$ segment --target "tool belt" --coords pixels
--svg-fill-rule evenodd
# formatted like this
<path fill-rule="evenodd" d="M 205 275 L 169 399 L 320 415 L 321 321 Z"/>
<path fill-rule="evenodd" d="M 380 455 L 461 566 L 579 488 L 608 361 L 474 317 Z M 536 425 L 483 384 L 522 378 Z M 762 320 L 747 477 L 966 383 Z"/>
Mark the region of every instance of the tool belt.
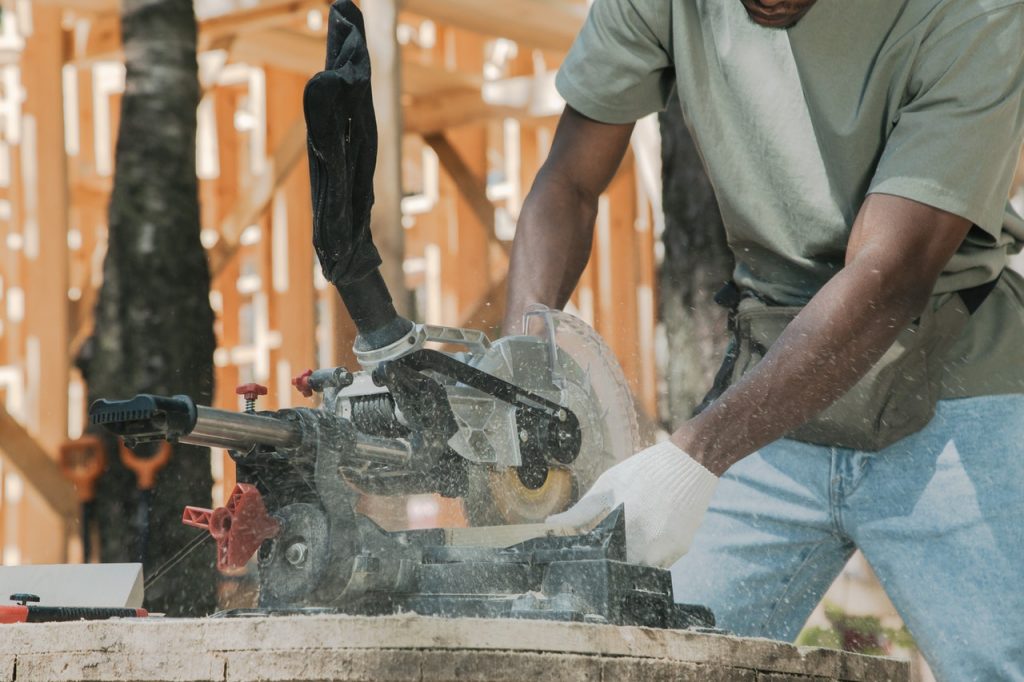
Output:
<path fill-rule="evenodd" d="M 787 435 L 791 439 L 814 444 L 868 451 L 878 451 L 924 428 L 932 419 L 939 396 L 946 354 L 965 328 L 971 316 L 981 305 L 998 282 L 997 278 L 991 282 L 957 293 L 936 308 L 931 307 L 904 329 L 879 361 L 843 396 L 811 420 Z M 803 307 L 797 306 L 773 306 L 747 292 L 742 292 L 731 282 L 714 297 L 717 303 L 729 308 L 730 345 L 712 388 L 696 412 L 701 411 L 756 366 Z"/>

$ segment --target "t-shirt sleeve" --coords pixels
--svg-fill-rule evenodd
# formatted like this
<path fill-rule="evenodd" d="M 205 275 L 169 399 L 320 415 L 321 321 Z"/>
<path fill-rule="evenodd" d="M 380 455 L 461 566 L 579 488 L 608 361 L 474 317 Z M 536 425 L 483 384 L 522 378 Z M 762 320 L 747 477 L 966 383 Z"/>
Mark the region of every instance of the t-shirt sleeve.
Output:
<path fill-rule="evenodd" d="M 1024 136 L 1024 4 L 1016 3 L 974 18 L 923 42 L 908 82 L 907 99 L 899 111 L 868 191 L 902 196 L 966 218 L 996 239 L 1003 226 L 1008 195 Z"/>
<path fill-rule="evenodd" d="M 667 0 L 595 0 L 582 30 L 570 50 L 556 78 L 556 88 L 570 106 L 586 116 L 600 122 L 616 124 L 633 122 L 653 112 L 664 110 L 674 85 L 674 76 L 671 64 L 669 42 L 672 3 Z"/>

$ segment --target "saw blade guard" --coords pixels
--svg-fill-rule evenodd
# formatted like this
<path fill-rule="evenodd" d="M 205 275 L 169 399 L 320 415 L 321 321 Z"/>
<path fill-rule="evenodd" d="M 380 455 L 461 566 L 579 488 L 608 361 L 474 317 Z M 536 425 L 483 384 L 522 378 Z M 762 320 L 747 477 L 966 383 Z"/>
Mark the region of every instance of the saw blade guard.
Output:
<path fill-rule="evenodd" d="M 582 440 L 578 457 L 569 465 L 550 464 L 537 471 L 536 464 L 524 461 L 520 467 L 469 467 L 470 485 L 464 500 L 467 517 L 473 525 L 490 525 L 543 522 L 547 516 L 567 509 L 589 488 L 603 471 L 634 453 L 640 442 L 638 422 L 631 391 L 615 356 L 596 331 L 582 320 L 571 314 L 533 305 L 524 316 L 523 336 L 500 339 L 495 345 L 514 344 L 523 339 L 540 339 L 547 347 L 546 358 L 553 391 L 550 398 L 573 411 L 579 420 Z M 530 383 L 537 368 L 512 366 L 510 381 L 519 384 Z"/>
<path fill-rule="evenodd" d="M 573 471 L 584 493 L 605 470 L 635 453 L 641 442 L 637 414 L 631 389 L 616 357 L 600 335 L 583 320 L 569 313 L 535 305 L 528 309 L 524 316 L 523 329 L 546 340 L 558 364 L 552 368 L 556 384 L 562 382 L 561 390 L 570 408 L 576 410 L 584 432 L 584 440 L 580 456 L 573 465 Z M 583 382 L 574 381 L 574 372 L 582 372 Z"/>

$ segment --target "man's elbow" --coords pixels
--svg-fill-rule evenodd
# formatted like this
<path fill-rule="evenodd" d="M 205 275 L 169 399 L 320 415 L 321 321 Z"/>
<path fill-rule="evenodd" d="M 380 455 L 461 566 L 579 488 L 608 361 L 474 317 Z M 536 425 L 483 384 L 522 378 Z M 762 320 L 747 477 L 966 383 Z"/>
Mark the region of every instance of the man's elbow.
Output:
<path fill-rule="evenodd" d="M 863 253 L 846 268 L 860 271 L 860 276 L 870 281 L 870 285 L 862 290 L 874 302 L 875 306 L 895 323 L 902 323 L 920 316 L 928 304 L 933 293 L 939 274 L 932 268 L 911 257 L 895 257 L 891 254 L 883 254 L 873 258 L 871 253 Z"/>
<path fill-rule="evenodd" d="M 583 182 L 578 174 L 549 160 L 541 167 L 535 178 L 532 191 L 555 192 L 569 198 L 575 203 L 583 206 L 597 208 L 601 191 L 589 187 Z"/>
<path fill-rule="evenodd" d="M 872 280 L 870 284 L 876 294 L 875 299 L 899 311 L 905 312 L 910 320 L 925 310 L 941 273 L 962 244 L 971 228 L 970 220 L 906 198 L 882 194 L 871 194 L 865 202 L 854 224 L 847 253 L 848 266 L 856 264 L 861 275 Z"/>
<path fill-rule="evenodd" d="M 913 266 L 913 264 L 901 263 L 890 270 L 883 280 L 882 300 L 894 317 L 905 321 L 917 318 L 924 312 L 930 300 L 937 282 L 938 275 Z"/>

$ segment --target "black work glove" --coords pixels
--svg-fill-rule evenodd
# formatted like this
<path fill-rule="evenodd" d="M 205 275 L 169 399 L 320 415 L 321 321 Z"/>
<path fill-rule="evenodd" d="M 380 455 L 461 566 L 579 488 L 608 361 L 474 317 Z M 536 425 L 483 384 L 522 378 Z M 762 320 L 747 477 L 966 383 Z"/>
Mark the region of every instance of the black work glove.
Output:
<path fill-rule="evenodd" d="M 306 84 L 304 102 L 313 208 L 314 246 L 325 277 L 336 286 L 350 284 L 373 272 L 382 263 L 379 254 L 371 239 L 370 216 L 374 199 L 373 184 L 378 141 L 370 84 L 370 63 L 362 14 L 350 0 L 339 0 L 330 7 L 326 67 Z"/>

